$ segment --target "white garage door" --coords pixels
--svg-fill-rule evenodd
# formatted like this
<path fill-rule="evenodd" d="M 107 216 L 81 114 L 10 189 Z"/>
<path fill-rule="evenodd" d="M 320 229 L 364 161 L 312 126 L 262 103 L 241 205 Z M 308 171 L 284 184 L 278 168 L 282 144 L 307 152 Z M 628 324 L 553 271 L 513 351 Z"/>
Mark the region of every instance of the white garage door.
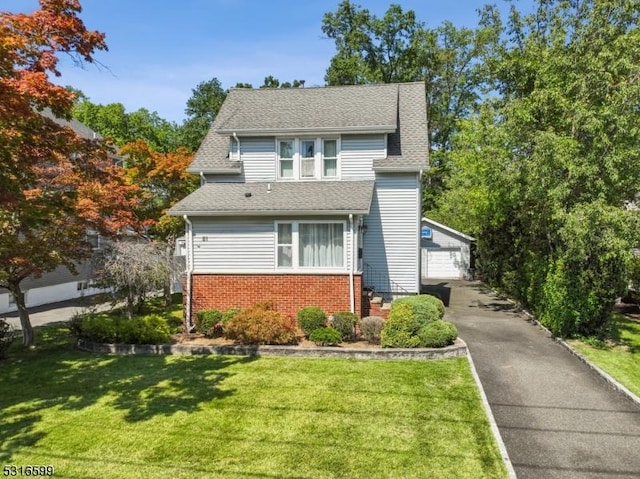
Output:
<path fill-rule="evenodd" d="M 447 279 L 458 279 L 463 277 L 463 265 L 461 248 L 439 249 L 431 249 L 423 248 L 422 253 L 422 275 L 428 278 Z"/>

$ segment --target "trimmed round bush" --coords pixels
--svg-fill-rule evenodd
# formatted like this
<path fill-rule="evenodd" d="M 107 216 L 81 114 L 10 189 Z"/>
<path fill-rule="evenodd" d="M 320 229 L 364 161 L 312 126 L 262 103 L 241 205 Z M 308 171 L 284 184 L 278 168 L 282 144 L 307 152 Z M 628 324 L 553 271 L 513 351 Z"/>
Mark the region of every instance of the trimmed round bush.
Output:
<path fill-rule="evenodd" d="M 457 329 L 451 322 L 439 320 L 425 325 L 419 330 L 418 335 L 420 342 L 420 347 L 427 347 L 436 348 L 452 345 L 457 336 Z"/>
<path fill-rule="evenodd" d="M 419 339 L 416 335 L 416 324 L 413 306 L 409 304 L 399 304 L 394 308 L 392 307 L 389 316 L 384 325 L 381 332 L 381 343 L 382 347 L 404 348 L 411 348 L 418 347 L 420 343 Z"/>
<path fill-rule="evenodd" d="M 352 341 L 355 337 L 355 328 L 358 321 L 358 316 L 350 311 L 336 312 L 330 318 L 332 327 L 341 333 L 342 338 L 346 341 Z"/>
<path fill-rule="evenodd" d="M 365 340 L 371 344 L 380 344 L 381 338 L 381 332 L 383 328 L 385 322 L 383 318 L 375 316 L 367 316 L 360 321 L 360 328 L 362 335 Z"/>
<path fill-rule="evenodd" d="M 418 295 L 414 296 L 409 296 L 395 300 L 391 303 L 391 310 L 400 305 L 409 305 L 413 308 L 415 319 L 419 325 L 417 329 L 422 326 L 430 322 L 442 319 L 444 315 L 444 304 L 439 299 L 429 295 Z"/>
<path fill-rule="evenodd" d="M 206 336 L 204 337 L 211 337 L 220 336 L 216 332 L 216 325 L 222 321 L 223 315 L 221 311 L 214 309 L 206 309 L 197 312 L 196 317 L 196 330 Z"/>
<path fill-rule="evenodd" d="M 326 314 L 318 307 L 314 306 L 309 306 L 298 311 L 297 316 L 298 324 L 307 339 L 314 330 L 322 328 L 326 326 L 327 318 Z"/>
<path fill-rule="evenodd" d="M 224 335 L 229 339 L 235 340 L 242 344 L 249 344 L 253 345 L 266 344 L 282 345 L 285 344 L 295 344 L 297 341 L 296 326 L 294 321 L 279 312 L 274 310 L 270 304 L 262 303 L 241 311 L 228 321 L 224 329 Z"/>
<path fill-rule="evenodd" d="M 317 345 L 320 346 L 335 346 L 339 344 L 342 340 L 342 335 L 339 331 L 331 327 L 324 327 L 315 330 L 311 333 L 309 339 Z"/>

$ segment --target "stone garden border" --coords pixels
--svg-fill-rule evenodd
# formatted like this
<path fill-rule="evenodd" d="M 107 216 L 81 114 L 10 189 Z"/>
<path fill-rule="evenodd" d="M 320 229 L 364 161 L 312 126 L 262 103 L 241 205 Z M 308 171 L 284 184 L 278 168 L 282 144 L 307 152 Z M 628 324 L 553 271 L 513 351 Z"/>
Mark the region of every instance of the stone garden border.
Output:
<path fill-rule="evenodd" d="M 458 337 L 453 345 L 442 348 L 371 348 L 317 347 L 283 346 L 271 345 L 216 345 L 182 344 L 141 345 L 127 344 L 112 344 L 96 343 L 80 339 L 77 344 L 78 349 L 89 352 L 122 355 L 239 355 L 255 357 L 264 356 L 304 357 L 319 358 L 347 358 L 373 360 L 423 360 L 440 359 L 465 356 L 469 353 L 465 342 Z"/>

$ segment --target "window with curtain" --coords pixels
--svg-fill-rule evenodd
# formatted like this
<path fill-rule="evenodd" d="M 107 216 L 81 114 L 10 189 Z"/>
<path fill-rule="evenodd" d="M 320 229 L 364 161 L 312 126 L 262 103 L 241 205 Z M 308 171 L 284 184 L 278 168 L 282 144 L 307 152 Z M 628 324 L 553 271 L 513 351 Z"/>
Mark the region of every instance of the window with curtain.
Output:
<path fill-rule="evenodd" d="M 299 261 L 300 267 L 325 267 L 329 268 L 342 267 L 344 262 L 343 227 L 343 223 L 329 224 L 311 224 L 301 223 L 299 226 Z"/>

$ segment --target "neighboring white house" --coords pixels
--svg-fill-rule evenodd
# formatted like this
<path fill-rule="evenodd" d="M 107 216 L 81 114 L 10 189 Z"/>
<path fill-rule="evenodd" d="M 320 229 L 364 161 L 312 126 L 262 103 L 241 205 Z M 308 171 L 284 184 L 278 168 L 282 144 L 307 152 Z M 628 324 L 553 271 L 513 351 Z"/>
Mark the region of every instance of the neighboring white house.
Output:
<path fill-rule="evenodd" d="M 422 259 L 422 274 L 424 278 L 435 279 L 469 279 L 473 277 L 472 246 L 475 239 L 463 233 L 428 218 L 424 217 L 422 221 L 421 239 Z"/>
<path fill-rule="evenodd" d="M 186 219 L 186 274 L 187 314 L 205 308 L 247 307 L 259 301 L 271 301 L 277 309 L 293 316 L 303 306 L 318 305 L 328 312 L 348 310 L 363 314 L 362 291 L 369 288 L 382 293 L 413 294 L 420 292 L 421 172 L 427 168 L 428 147 L 425 87 L 420 83 L 290 89 L 232 89 L 188 170 L 201 176 L 203 186 L 170 209 L 169 213 Z"/>

